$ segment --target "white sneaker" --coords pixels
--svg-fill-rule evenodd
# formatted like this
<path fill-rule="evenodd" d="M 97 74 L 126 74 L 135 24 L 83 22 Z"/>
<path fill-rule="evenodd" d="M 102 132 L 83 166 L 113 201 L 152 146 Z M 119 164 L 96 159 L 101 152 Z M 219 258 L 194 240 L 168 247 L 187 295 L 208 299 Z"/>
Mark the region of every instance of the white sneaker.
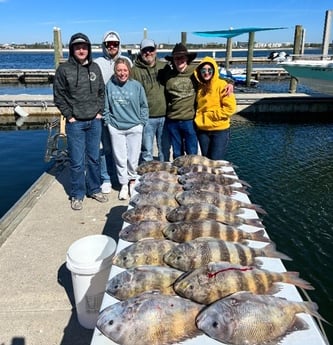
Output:
<path fill-rule="evenodd" d="M 126 184 L 127 185 L 122 185 L 121 189 L 119 193 L 118 199 L 121 200 L 127 200 L 129 195 L 128 185 Z"/>
<path fill-rule="evenodd" d="M 103 182 L 103 184 L 101 186 L 101 191 L 103 194 L 107 194 L 111 193 L 111 187 L 112 187 L 110 182 Z"/>

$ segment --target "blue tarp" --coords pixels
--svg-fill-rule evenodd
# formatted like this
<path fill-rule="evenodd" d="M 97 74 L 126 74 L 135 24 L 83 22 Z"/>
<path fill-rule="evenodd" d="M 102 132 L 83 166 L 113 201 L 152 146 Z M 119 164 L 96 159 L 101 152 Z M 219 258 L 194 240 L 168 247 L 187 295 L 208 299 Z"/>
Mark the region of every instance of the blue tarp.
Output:
<path fill-rule="evenodd" d="M 199 36 L 208 37 L 213 37 L 230 38 L 241 35 L 247 33 L 260 31 L 275 30 L 284 29 L 288 29 L 285 27 L 265 28 L 250 27 L 248 28 L 231 29 L 227 30 L 209 31 L 200 31 L 194 32 L 192 33 Z"/>

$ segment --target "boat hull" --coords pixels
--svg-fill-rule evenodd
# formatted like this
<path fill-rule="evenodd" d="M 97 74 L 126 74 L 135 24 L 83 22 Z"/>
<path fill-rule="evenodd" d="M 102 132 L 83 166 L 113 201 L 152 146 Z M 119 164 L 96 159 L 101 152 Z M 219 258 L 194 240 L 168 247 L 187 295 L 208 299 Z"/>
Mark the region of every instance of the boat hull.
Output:
<path fill-rule="evenodd" d="M 291 76 L 296 78 L 299 82 L 308 86 L 324 94 L 333 95 L 333 62 L 322 61 L 296 60 L 294 61 L 279 63 Z"/>

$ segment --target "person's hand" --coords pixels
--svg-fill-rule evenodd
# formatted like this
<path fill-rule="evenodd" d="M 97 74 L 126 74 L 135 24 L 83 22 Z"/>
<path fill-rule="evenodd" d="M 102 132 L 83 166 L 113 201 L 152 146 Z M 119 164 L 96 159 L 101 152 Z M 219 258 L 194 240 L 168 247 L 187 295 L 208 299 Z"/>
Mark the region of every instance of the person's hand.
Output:
<path fill-rule="evenodd" d="M 103 116 L 99 113 L 96 115 L 96 119 L 102 119 Z"/>
<path fill-rule="evenodd" d="M 228 83 L 225 89 L 225 96 L 228 96 L 234 92 L 234 88 L 233 84 Z"/>
<path fill-rule="evenodd" d="M 72 123 L 76 121 L 77 120 L 73 117 L 69 119 L 68 122 Z"/>

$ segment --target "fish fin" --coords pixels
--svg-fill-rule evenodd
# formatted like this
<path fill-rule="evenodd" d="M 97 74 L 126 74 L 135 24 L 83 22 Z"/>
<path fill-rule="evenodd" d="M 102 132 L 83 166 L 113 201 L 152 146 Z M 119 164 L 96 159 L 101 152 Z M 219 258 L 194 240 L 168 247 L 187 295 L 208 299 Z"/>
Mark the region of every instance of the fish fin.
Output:
<path fill-rule="evenodd" d="M 308 290 L 314 290 L 314 288 L 310 283 L 299 277 L 299 272 L 293 272 L 287 271 L 289 272 L 284 272 L 282 273 L 283 277 L 283 281 L 286 283 L 292 284 L 301 288 Z"/>
<path fill-rule="evenodd" d="M 292 258 L 281 252 L 277 251 L 274 243 L 271 243 L 269 244 L 263 248 L 262 249 L 263 254 L 268 257 L 277 258 L 284 260 L 292 261 Z"/>
<path fill-rule="evenodd" d="M 263 227 L 262 220 L 257 218 L 244 218 L 238 217 L 241 218 L 241 223 L 244 224 L 253 226 L 262 228 Z"/>
<path fill-rule="evenodd" d="M 256 204 L 252 204 L 252 205 L 251 209 L 255 210 L 258 213 L 260 213 L 264 215 L 267 215 L 267 213 L 260 205 Z"/>
<path fill-rule="evenodd" d="M 242 184 L 244 186 L 249 187 L 247 188 L 252 188 L 252 186 L 250 184 L 243 180 L 238 180 L 237 178 L 236 182 L 238 182 Z"/>
<path fill-rule="evenodd" d="M 265 231 L 264 229 L 260 229 L 260 230 L 250 233 L 248 239 L 255 240 L 255 241 L 268 242 L 272 242 L 272 240 L 265 235 Z"/>

